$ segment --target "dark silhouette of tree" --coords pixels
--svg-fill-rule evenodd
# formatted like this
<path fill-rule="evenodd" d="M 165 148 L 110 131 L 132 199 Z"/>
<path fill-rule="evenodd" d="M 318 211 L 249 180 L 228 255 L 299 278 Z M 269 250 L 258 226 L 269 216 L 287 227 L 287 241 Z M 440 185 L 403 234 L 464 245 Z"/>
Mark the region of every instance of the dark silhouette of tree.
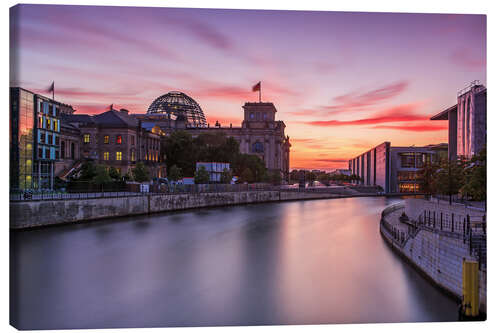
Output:
<path fill-rule="evenodd" d="M 150 179 L 149 171 L 146 167 L 142 162 L 138 162 L 134 168 L 132 169 L 132 173 L 135 181 L 139 182 L 143 182 L 151 180 Z"/>
<path fill-rule="evenodd" d="M 170 181 L 177 181 L 181 179 L 182 177 L 182 170 L 174 164 L 170 167 L 168 175 Z"/>
<path fill-rule="evenodd" d="M 221 176 L 221 183 L 225 184 L 229 184 L 231 183 L 232 177 L 231 171 L 226 168 L 225 168 L 222 173 Z"/>
<path fill-rule="evenodd" d="M 473 157 L 465 168 L 464 176 L 465 178 L 464 184 L 460 190 L 460 192 L 464 197 L 469 198 L 475 201 L 485 201 L 486 199 L 487 182 L 486 181 L 487 176 L 486 167 L 486 148 L 483 148 L 477 155 Z"/>
<path fill-rule="evenodd" d="M 210 177 L 209 172 L 204 168 L 206 167 L 202 166 L 195 172 L 195 175 L 194 180 L 196 184 L 205 184 L 209 183 L 210 179 Z"/>

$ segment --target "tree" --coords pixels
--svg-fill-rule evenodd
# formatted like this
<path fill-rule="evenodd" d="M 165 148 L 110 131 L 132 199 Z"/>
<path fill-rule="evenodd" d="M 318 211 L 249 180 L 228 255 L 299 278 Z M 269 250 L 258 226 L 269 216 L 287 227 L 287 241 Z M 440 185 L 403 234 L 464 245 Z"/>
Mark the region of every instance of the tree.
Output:
<path fill-rule="evenodd" d="M 241 175 L 241 181 L 243 182 L 252 183 L 254 181 L 254 177 L 252 172 L 249 168 L 245 168 Z"/>
<path fill-rule="evenodd" d="M 421 181 L 421 192 L 432 195 L 437 193 L 436 183 L 435 180 L 435 176 L 440 167 L 439 163 L 435 162 L 427 161 L 424 166 L 420 171 L 417 176 Z"/>
<path fill-rule="evenodd" d="M 108 170 L 108 173 L 110 177 L 114 180 L 119 180 L 121 179 L 121 175 L 116 168 L 112 167 L 111 166 Z"/>
<path fill-rule="evenodd" d="M 103 165 L 98 165 L 96 166 L 95 167 L 95 175 L 92 180 L 92 182 L 98 185 L 103 185 L 109 183 L 110 183 L 114 180 L 110 177 L 107 167 Z"/>
<path fill-rule="evenodd" d="M 181 179 L 182 177 L 182 170 L 174 164 L 174 165 L 171 166 L 168 176 L 169 176 L 170 180 L 175 181 L 177 181 Z"/>
<path fill-rule="evenodd" d="M 460 160 L 450 160 L 452 161 L 444 160 L 441 162 L 440 167 L 436 172 L 433 178 L 433 183 L 432 185 L 437 193 L 450 196 L 450 201 L 452 196 L 459 193 L 460 188 L 464 185 L 464 166 L 463 161 L 459 159 Z"/>
<path fill-rule="evenodd" d="M 222 173 L 221 176 L 221 183 L 226 184 L 230 184 L 232 179 L 232 176 L 231 171 L 226 168 L 225 168 Z"/>
<path fill-rule="evenodd" d="M 324 173 L 321 173 L 318 177 L 318 181 L 319 181 L 323 184 L 327 186 L 331 185 L 329 183 L 330 178 L 328 174 Z"/>
<path fill-rule="evenodd" d="M 196 170 L 194 179 L 196 184 L 205 184 L 209 183 L 210 179 L 210 175 L 208 171 L 206 170 L 204 166 L 202 166 L 197 170 Z"/>
<path fill-rule="evenodd" d="M 93 179 L 97 174 L 96 167 L 94 163 L 90 161 L 85 161 L 87 162 L 84 162 L 81 168 L 80 175 L 77 180 L 85 181 L 89 181 Z"/>
<path fill-rule="evenodd" d="M 486 148 L 483 148 L 478 155 L 474 156 L 468 164 L 465 169 L 464 176 L 464 184 L 460 190 L 460 193 L 467 198 L 469 198 L 475 201 L 486 201 L 486 179 L 487 175 L 486 170 Z"/>
<path fill-rule="evenodd" d="M 174 164 L 182 170 L 185 176 L 193 175 L 195 171 L 195 165 L 199 155 L 200 147 L 195 146 L 192 136 L 185 131 L 175 131 L 164 139 L 161 146 L 161 153 L 166 159 L 167 169 L 169 170 Z"/>
<path fill-rule="evenodd" d="M 274 170 L 269 173 L 269 182 L 270 182 L 274 185 L 280 185 L 282 181 L 282 179 L 280 171 L 276 170 Z"/>
<path fill-rule="evenodd" d="M 134 168 L 132 169 L 132 173 L 135 181 L 139 182 L 143 182 L 151 180 L 150 179 L 149 171 L 146 167 L 142 162 L 138 162 Z"/>

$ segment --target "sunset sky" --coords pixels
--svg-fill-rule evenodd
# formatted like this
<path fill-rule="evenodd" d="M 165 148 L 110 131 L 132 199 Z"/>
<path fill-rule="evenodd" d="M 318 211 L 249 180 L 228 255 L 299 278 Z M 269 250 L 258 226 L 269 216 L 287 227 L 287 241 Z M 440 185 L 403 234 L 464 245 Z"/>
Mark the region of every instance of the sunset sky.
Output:
<path fill-rule="evenodd" d="M 21 5 L 11 11 L 11 57 L 11 86 L 19 86 L 40 93 L 55 80 L 56 100 L 72 105 L 80 113 L 101 113 L 112 103 L 118 108 L 126 108 L 135 113 L 144 113 L 155 98 L 172 90 L 182 91 L 197 100 L 211 125 L 217 120 L 224 125 L 240 126 L 243 115 L 242 106 L 246 101 L 258 101 L 258 93 L 251 92 L 252 85 L 262 80 L 262 100 L 275 103 L 278 119 L 285 121 L 292 145 L 291 168 L 325 169 L 347 168 L 347 160 L 384 141 L 390 141 L 392 145 L 420 145 L 447 142 L 447 123 L 428 120 L 430 116 L 456 103 L 456 92 L 475 79 L 486 85 L 486 15 L 460 15 L 233 10 L 35 5 Z"/>

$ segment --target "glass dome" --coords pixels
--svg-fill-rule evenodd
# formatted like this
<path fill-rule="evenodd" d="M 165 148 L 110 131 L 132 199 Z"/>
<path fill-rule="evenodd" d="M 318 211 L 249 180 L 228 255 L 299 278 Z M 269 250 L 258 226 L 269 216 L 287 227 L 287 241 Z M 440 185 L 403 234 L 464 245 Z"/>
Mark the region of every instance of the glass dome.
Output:
<path fill-rule="evenodd" d="M 153 115 L 164 114 L 170 119 L 174 120 L 185 121 L 186 123 L 186 127 L 207 127 L 206 119 L 202 110 L 198 103 L 192 98 L 182 92 L 172 91 L 155 99 L 148 108 L 147 113 Z"/>

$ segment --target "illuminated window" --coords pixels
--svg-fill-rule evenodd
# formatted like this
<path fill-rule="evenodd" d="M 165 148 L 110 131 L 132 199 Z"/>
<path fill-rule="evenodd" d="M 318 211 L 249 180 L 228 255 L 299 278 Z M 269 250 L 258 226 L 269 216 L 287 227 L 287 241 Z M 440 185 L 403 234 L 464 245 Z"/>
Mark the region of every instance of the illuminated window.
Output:
<path fill-rule="evenodd" d="M 131 161 L 135 161 L 135 150 L 131 150 L 130 156 L 132 157 L 130 157 Z"/>
<path fill-rule="evenodd" d="M 51 129 L 51 120 L 52 119 L 48 118 L 46 120 L 47 127 L 45 128 L 50 129 Z"/>
<path fill-rule="evenodd" d="M 109 135 L 105 135 L 104 138 L 104 144 L 109 144 Z"/>
<path fill-rule="evenodd" d="M 43 117 L 38 117 L 39 122 L 38 127 L 39 128 L 43 128 Z"/>
<path fill-rule="evenodd" d="M 86 144 L 90 143 L 90 134 L 84 134 L 84 143 Z"/>
<path fill-rule="evenodd" d="M 109 159 L 109 152 L 104 152 L 104 157 L 103 155 L 104 160 L 108 161 Z"/>
<path fill-rule="evenodd" d="M 122 153 L 123 152 L 120 151 L 116 152 L 116 159 L 117 161 L 121 161 L 122 159 Z"/>
<path fill-rule="evenodd" d="M 252 113 L 254 112 L 250 113 L 250 119 L 254 119 L 254 113 Z"/>
<path fill-rule="evenodd" d="M 117 135 L 116 140 L 116 144 L 122 144 L 122 137 L 121 135 Z"/>

